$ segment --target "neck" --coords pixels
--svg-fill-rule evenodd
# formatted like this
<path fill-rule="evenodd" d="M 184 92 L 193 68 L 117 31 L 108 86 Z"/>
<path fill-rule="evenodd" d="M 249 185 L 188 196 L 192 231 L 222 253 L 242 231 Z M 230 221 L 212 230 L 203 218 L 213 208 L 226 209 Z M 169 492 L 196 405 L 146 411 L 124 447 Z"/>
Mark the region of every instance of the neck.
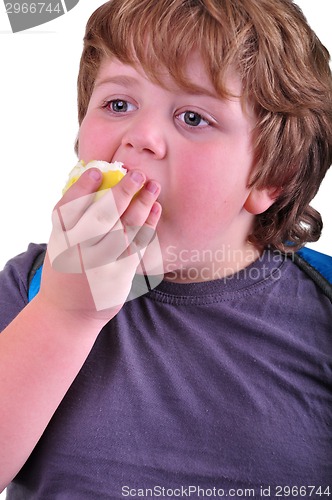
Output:
<path fill-rule="evenodd" d="M 251 264 L 259 258 L 262 253 L 262 249 L 258 249 L 247 242 L 242 248 L 233 248 L 229 245 L 224 245 L 219 248 L 214 250 L 208 249 L 192 250 L 194 249 L 183 249 L 179 250 L 175 246 L 168 249 L 168 258 L 165 263 L 165 280 L 180 283 L 187 283 L 209 281 L 224 278 L 238 272 Z"/>

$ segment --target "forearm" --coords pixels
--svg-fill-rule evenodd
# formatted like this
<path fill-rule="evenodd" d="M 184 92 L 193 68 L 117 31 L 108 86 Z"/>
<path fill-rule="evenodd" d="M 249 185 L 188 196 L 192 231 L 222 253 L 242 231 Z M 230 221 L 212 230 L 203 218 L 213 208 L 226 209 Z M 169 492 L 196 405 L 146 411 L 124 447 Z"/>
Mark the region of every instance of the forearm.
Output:
<path fill-rule="evenodd" d="M 37 296 L 0 335 L 0 470 L 0 491 L 7 485 L 20 469 L 30 454 L 87 357 L 102 326 L 97 323 L 79 321 L 68 314 L 54 310 L 39 297 Z"/>
<path fill-rule="evenodd" d="M 146 177 L 142 172 L 132 171 L 96 202 L 95 193 L 101 182 L 101 174 L 96 178 L 97 169 L 93 169 L 84 173 L 80 178 L 65 194 L 53 211 L 53 227 L 43 268 L 40 292 L 0 335 L 0 490 L 8 484 L 24 464 L 49 422 L 87 357 L 102 327 L 120 310 L 128 295 L 139 262 L 137 249 L 145 249 L 154 235 L 161 213 L 161 206 L 156 202 L 161 186 L 150 180 L 144 188 Z M 124 230 L 122 235 L 119 227 L 138 228 L 129 239 Z M 122 256 L 126 256 L 125 265 Z"/>

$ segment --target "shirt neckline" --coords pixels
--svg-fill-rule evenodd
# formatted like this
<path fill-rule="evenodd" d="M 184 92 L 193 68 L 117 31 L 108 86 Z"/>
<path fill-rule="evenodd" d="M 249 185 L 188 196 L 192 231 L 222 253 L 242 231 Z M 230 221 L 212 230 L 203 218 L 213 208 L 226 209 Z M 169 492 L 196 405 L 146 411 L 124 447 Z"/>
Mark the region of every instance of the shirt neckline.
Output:
<path fill-rule="evenodd" d="M 279 252 L 266 249 L 258 259 L 249 265 L 230 276 L 209 281 L 186 283 L 177 283 L 170 281 L 163 280 L 159 285 L 148 294 L 148 297 L 156 301 L 167 303 L 188 304 L 205 304 L 218 302 L 226 300 L 230 300 L 243 295 L 255 293 L 259 288 L 267 286 L 280 279 L 282 267 L 286 259 L 284 255 Z"/>

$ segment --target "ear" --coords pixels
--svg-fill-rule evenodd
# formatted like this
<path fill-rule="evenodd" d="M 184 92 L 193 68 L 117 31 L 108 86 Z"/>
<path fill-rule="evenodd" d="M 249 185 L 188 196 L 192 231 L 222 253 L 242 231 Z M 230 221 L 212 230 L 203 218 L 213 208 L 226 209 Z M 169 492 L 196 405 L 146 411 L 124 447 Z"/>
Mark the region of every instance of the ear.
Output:
<path fill-rule="evenodd" d="M 281 192 L 281 188 L 264 188 L 262 189 L 252 188 L 244 204 L 244 208 L 250 213 L 256 215 L 260 214 L 266 211 L 276 200 Z"/>

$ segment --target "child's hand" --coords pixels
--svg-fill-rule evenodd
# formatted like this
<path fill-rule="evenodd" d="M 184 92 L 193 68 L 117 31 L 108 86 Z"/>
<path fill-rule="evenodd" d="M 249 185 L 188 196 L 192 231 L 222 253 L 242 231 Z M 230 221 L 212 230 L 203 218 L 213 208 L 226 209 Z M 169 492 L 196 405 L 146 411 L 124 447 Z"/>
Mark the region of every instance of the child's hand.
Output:
<path fill-rule="evenodd" d="M 42 276 L 40 294 L 52 307 L 70 314 L 83 321 L 87 319 L 100 320 L 105 323 L 117 313 L 126 300 L 137 268 L 147 246 L 154 238 L 153 249 L 159 253 L 157 257 L 161 259 L 159 248 L 155 236 L 155 230 L 161 214 L 161 207 L 156 201 L 161 187 L 154 181 L 146 181 L 144 174 L 138 171 L 131 171 L 114 187 L 97 199 L 95 193 L 101 183 L 102 177 L 99 170 L 91 169 L 83 174 L 79 180 L 68 190 L 56 206 L 52 218 L 53 226 Z"/>

